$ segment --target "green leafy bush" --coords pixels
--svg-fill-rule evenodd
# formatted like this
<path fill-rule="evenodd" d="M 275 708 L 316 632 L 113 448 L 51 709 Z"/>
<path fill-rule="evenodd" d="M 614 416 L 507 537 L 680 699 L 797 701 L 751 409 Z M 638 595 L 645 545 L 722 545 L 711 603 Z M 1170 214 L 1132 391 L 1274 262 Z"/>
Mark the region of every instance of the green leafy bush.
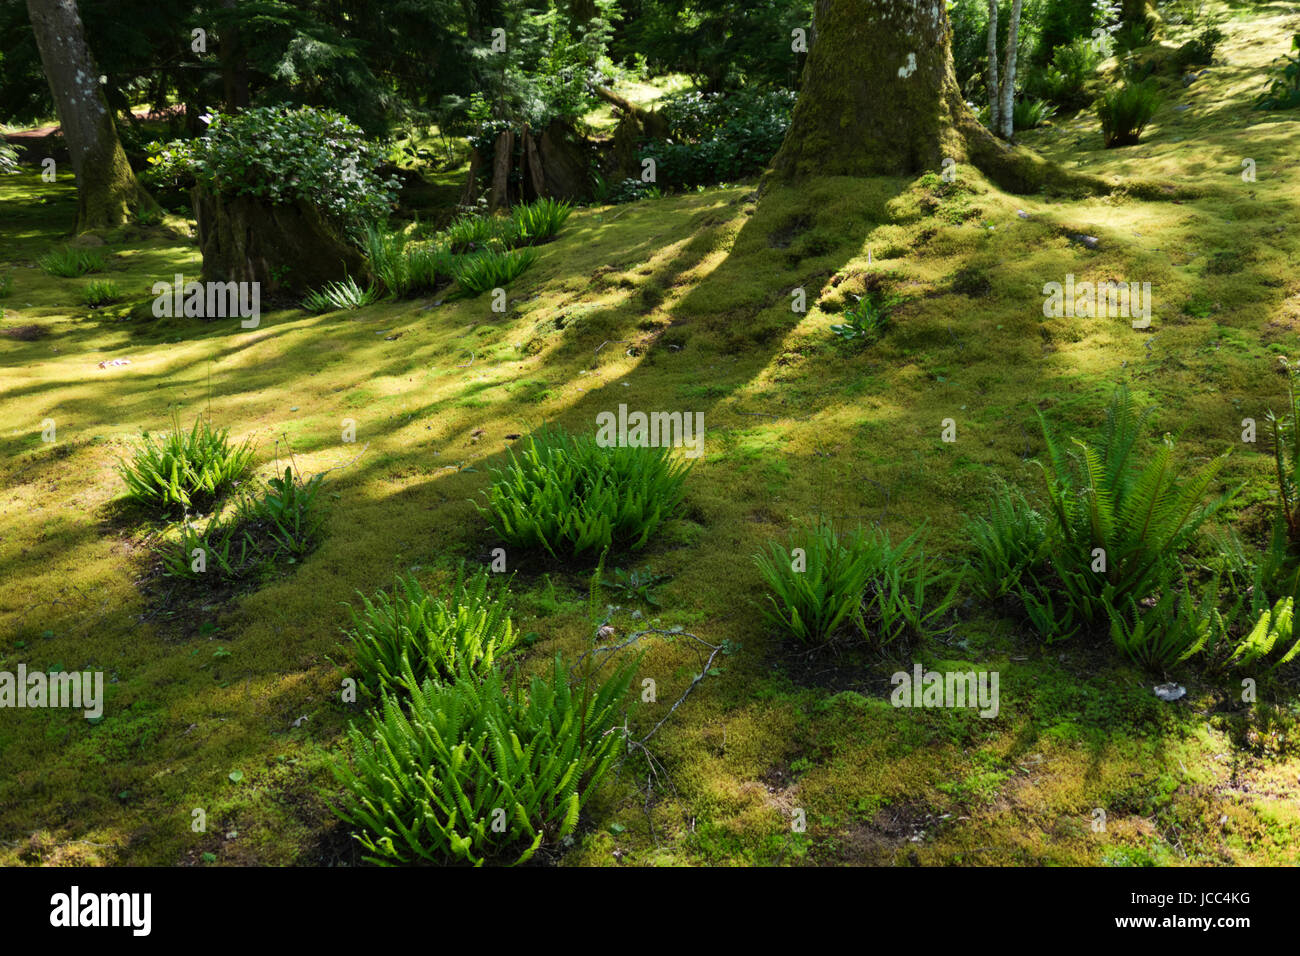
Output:
<path fill-rule="evenodd" d="M 904 636 L 921 639 L 932 638 L 951 630 L 954 622 L 943 623 L 951 610 L 962 576 L 938 567 L 933 557 L 924 550 L 919 529 L 898 545 L 892 545 L 887 532 L 875 531 L 867 540 L 874 567 L 858 619 L 859 630 L 868 641 L 882 646 Z M 935 597 L 946 584 L 947 590 Z"/>
<path fill-rule="evenodd" d="M 527 270 L 536 260 L 537 252 L 530 248 L 504 252 L 486 250 L 463 257 L 456 261 L 453 267 L 454 279 L 463 290 L 476 295 L 495 288 L 503 287 Z"/>
<path fill-rule="evenodd" d="M 253 450 L 250 441 L 234 447 L 228 439 L 229 429 L 214 429 L 204 418 L 198 418 L 189 433 L 181 429 L 177 415 L 173 412 L 173 429 L 158 440 L 146 432 L 130 461 L 119 464 L 118 471 L 125 482 L 129 499 L 162 512 L 200 509 L 213 502 L 243 477 L 252 464 Z"/>
<path fill-rule="evenodd" d="M 464 215 L 455 220 L 439 233 L 436 239 L 446 244 L 451 252 L 461 254 L 488 249 L 490 245 L 502 245 L 501 240 L 505 220 L 498 217 Z"/>
<path fill-rule="evenodd" d="M 1031 508 L 1020 493 L 1004 489 L 991 500 L 989 516 L 969 520 L 964 527 L 965 536 L 971 541 L 975 552 L 968 565 L 974 588 L 985 599 L 996 600 L 1014 592 L 1023 574 L 1041 568 L 1044 561 L 1047 541 L 1046 523 L 1041 514 Z"/>
<path fill-rule="evenodd" d="M 51 275 L 70 278 L 78 277 L 88 273 L 102 271 L 105 266 L 105 258 L 101 252 L 67 246 L 61 249 L 53 251 L 39 258 L 38 263 L 42 270 Z"/>
<path fill-rule="evenodd" d="M 445 598 L 434 598 L 411 576 L 398 576 L 392 595 L 380 590 L 373 601 L 363 596 L 361 610 L 352 609 L 351 639 L 353 660 L 362 676 L 362 688 L 372 697 L 401 692 L 416 693 L 425 680 L 446 681 L 460 672 L 480 676 L 488 672 L 518 641 L 505 600 L 508 592 L 495 596 L 489 592 L 489 574 L 483 571 L 466 580 L 463 565 L 452 589 Z"/>
<path fill-rule="evenodd" d="M 355 310 L 374 303 L 379 297 L 377 290 L 372 286 L 362 289 L 352 277 L 348 276 L 344 280 L 328 283 L 321 288 L 308 293 L 301 303 L 303 309 L 316 314 L 344 310 Z"/>
<path fill-rule="evenodd" d="M 1104 93 L 1097 101 L 1097 112 L 1101 125 L 1106 149 L 1137 144 L 1144 129 L 1154 115 L 1160 103 L 1160 95 L 1155 86 L 1148 82 L 1138 83 L 1128 83 Z"/>
<path fill-rule="evenodd" d="M 116 302 L 122 298 L 122 294 L 118 286 L 113 280 L 107 279 L 103 280 L 93 280 L 83 289 L 82 296 L 83 302 L 90 307 L 95 308 Z"/>
<path fill-rule="evenodd" d="M 1191 658 L 1211 645 L 1215 645 L 1226 635 L 1227 625 L 1217 605 L 1219 588 L 1217 579 L 1205 591 L 1199 604 L 1186 586 L 1166 588 L 1154 604 L 1140 605 L 1130 596 L 1121 609 L 1110 602 L 1106 606 L 1110 621 L 1110 634 L 1115 646 L 1130 660 L 1156 671 L 1164 671 Z"/>
<path fill-rule="evenodd" d="M 669 448 L 601 447 L 593 436 L 572 436 L 558 428 L 547 428 L 530 437 L 525 451 L 517 456 L 512 448 L 506 468 L 495 470 L 485 510 L 495 532 L 505 543 L 524 548 L 540 549 L 557 558 L 595 558 L 608 549 L 638 551 L 661 524 L 676 512 L 682 501 L 688 465 L 676 461 Z"/>
<path fill-rule="evenodd" d="M 1257 97 L 1254 106 L 1259 109 L 1291 109 L 1300 106 L 1300 34 L 1294 34 L 1292 42 L 1292 53 L 1286 54 L 1275 61 L 1273 69 L 1274 75 L 1268 88 Z"/>
<path fill-rule="evenodd" d="M 574 688 L 558 655 L 549 675 L 534 677 L 526 691 L 517 681 L 508 685 L 497 671 L 489 671 L 482 679 L 463 673 L 450 683 L 427 682 L 407 700 L 386 696 L 380 712 L 371 714 L 364 730 L 353 724 L 348 731 L 348 756 L 333 766 L 345 796 L 334 811 L 351 826 L 369 861 L 380 864 L 445 863 L 509 860 L 524 863 L 544 844 L 552 843 L 574 832 L 582 808 L 623 748 L 622 710 L 638 660 L 629 661 L 602 679 L 590 673 Z"/>
<path fill-rule="evenodd" d="M 1054 50 L 1050 64 L 1041 75 L 1032 77 L 1029 85 L 1035 92 L 1063 109 L 1072 110 L 1087 105 L 1091 98 L 1089 87 L 1104 56 L 1094 45 L 1089 37 L 1077 37 L 1069 43 Z"/>
<path fill-rule="evenodd" d="M 149 159 L 159 180 L 181 183 L 190 175 L 198 186 L 227 199 L 246 195 L 273 205 L 303 201 L 314 205 L 356 240 L 362 240 L 367 222 L 384 218 L 396 197 L 397 178 L 383 179 L 377 171 L 384 158 L 367 140 L 361 129 L 339 113 L 308 107 L 253 107 L 231 115 L 213 114 L 206 135 L 196 140 L 157 147 Z"/>
<path fill-rule="evenodd" d="M 670 138 L 650 140 L 639 152 L 637 160 L 651 159 L 655 161 L 656 183 L 663 188 L 689 188 L 733 180 L 761 172 L 777 152 L 788 128 L 797 95 L 788 89 L 720 94 L 692 92 L 665 97 L 660 110 L 669 127 Z"/>
<path fill-rule="evenodd" d="M 1180 70 L 1193 66 L 1212 63 L 1215 51 L 1220 43 L 1226 38 L 1226 34 L 1214 23 L 1207 23 L 1196 34 L 1176 51 L 1173 57 L 1173 65 Z"/>

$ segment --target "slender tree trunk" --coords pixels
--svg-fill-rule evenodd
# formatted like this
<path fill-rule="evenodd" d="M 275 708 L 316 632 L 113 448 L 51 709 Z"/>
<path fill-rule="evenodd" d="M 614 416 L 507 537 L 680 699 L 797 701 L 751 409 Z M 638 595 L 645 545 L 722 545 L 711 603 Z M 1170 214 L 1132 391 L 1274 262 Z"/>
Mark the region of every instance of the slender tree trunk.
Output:
<path fill-rule="evenodd" d="M 945 4 L 934 0 L 816 0 L 817 43 L 811 47 L 790 128 L 772 165 L 775 180 L 789 180 L 812 176 L 912 175 L 926 171 L 941 172 L 944 158 L 973 164 L 1001 186 L 1014 191 L 1030 191 L 1043 187 L 1104 192 L 1110 187 L 1102 180 L 1065 171 L 1028 150 L 1010 148 L 976 120 L 958 87 L 952 63 L 949 23 Z"/>
<path fill-rule="evenodd" d="M 988 58 L 987 80 L 990 112 L 989 128 L 995 131 L 1001 130 L 1000 115 L 1001 111 L 998 72 L 997 38 L 998 34 L 998 0 L 988 0 L 988 17 L 989 21 L 987 46 Z"/>
<path fill-rule="evenodd" d="M 99 80 L 99 74 L 89 51 L 75 0 L 27 0 L 30 19 L 78 184 L 78 208 L 76 232 L 117 225 L 127 220 L 135 208 L 156 206 L 136 178 L 124 153 Z"/>
<path fill-rule="evenodd" d="M 1010 142 L 1014 135 L 1014 94 L 1018 47 L 1018 34 L 1023 0 L 1014 0 L 1011 13 L 1006 48 L 1006 64 L 1003 72 L 1002 107 L 1000 118 L 1002 125 L 1002 137 Z"/>

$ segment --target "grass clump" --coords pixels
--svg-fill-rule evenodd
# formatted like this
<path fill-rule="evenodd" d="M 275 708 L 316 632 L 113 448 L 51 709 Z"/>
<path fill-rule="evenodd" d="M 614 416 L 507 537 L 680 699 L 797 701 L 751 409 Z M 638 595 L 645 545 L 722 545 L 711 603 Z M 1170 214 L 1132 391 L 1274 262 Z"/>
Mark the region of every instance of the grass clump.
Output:
<path fill-rule="evenodd" d="M 591 436 L 573 436 L 558 428 L 548 428 L 530 437 L 526 451 L 517 456 L 511 449 L 507 467 L 495 470 L 485 510 L 495 533 L 506 543 L 521 548 L 542 550 L 556 558 L 595 558 L 608 549 L 636 551 L 643 547 L 659 526 L 676 512 L 682 502 L 688 466 L 675 460 L 669 448 L 603 447 Z"/>
<path fill-rule="evenodd" d="M 102 280 L 93 280 L 83 289 L 82 300 L 89 307 L 96 308 L 122 300 L 122 294 L 116 283 L 110 279 Z"/>
<path fill-rule="evenodd" d="M 1019 130 L 1034 129 L 1047 123 L 1057 113 L 1057 107 L 1042 99 L 1020 99 L 1013 104 L 1013 128 Z"/>
<path fill-rule="evenodd" d="M 102 253 L 66 246 L 61 249 L 52 251 L 37 259 L 39 267 L 48 274 L 61 277 L 74 278 L 90 273 L 102 271 L 105 267 L 105 259 Z"/>
<path fill-rule="evenodd" d="M 181 429 L 178 416 L 173 413 L 173 429 L 158 440 L 146 433 L 130 460 L 119 464 L 118 471 L 126 484 L 128 499 L 164 514 L 178 510 L 190 511 L 210 504 L 236 483 L 248 470 L 252 463 L 253 449 L 249 441 L 237 446 L 228 441 L 229 429 L 216 429 L 200 416 L 188 433 Z"/>
<path fill-rule="evenodd" d="M 337 761 L 333 770 L 345 794 L 334 812 L 351 826 L 369 861 L 377 864 L 525 862 L 543 845 L 556 842 L 575 831 L 582 808 L 623 748 L 622 709 L 638 660 L 629 661 L 601 680 L 589 674 L 574 688 L 558 655 L 548 675 L 534 677 L 526 689 L 518 681 L 506 682 L 498 671 L 489 671 L 482 680 L 465 672 L 449 683 L 426 682 L 410 697 L 405 711 L 400 698 L 386 695 L 380 712 L 372 714 L 365 729 L 350 726 L 346 746 L 351 758 Z"/>
<path fill-rule="evenodd" d="M 405 298 L 431 292 L 441 285 L 451 281 L 453 270 L 452 256 L 442 248 L 411 242 L 403 233 L 390 233 L 378 226 L 372 224 L 367 230 L 367 249 L 371 269 L 379 283 L 388 294 L 397 298 Z"/>
<path fill-rule="evenodd" d="M 932 637 L 951 629 L 940 622 L 950 612 L 960 577 L 938 569 L 921 544 L 919 530 L 897 545 L 891 543 L 888 533 L 879 529 L 857 530 L 840 538 L 829 523 L 819 523 L 797 534 L 790 548 L 772 542 L 769 555 L 761 554 L 754 558 L 768 588 L 769 606 L 764 610 L 769 624 L 807 646 L 830 643 L 850 623 L 866 641 L 883 646 L 908 633 L 918 637 Z M 934 601 L 935 589 L 951 579 L 947 594 Z"/>
<path fill-rule="evenodd" d="M 454 278 L 461 288 L 473 296 L 506 285 L 524 272 L 536 261 L 537 252 L 530 248 L 511 251 L 497 251 L 489 249 L 459 258 L 453 267 Z"/>
<path fill-rule="evenodd" d="M 362 596 L 362 608 L 352 610 L 352 628 L 347 632 L 352 641 L 352 657 L 361 674 L 363 690 L 372 697 L 401 692 L 416 694 L 426 680 L 445 681 L 460 673 L 481 677 L 492 669 L 497 660 L 514 648 L 518 640 L 503 593 L 498 597 L 490 593 L 488 572 L 482 571 L 466 580 L 462 565 L 452 591 L 443 599 L 429 594 L 413 576 L 398 576 L 392 595 L 380 591 L 373 600 Z"/>
<path fill-rule="evenodd" d="M 303 309 L 314 314 L 320 314 L 332 311 L 355 310 L 371 304 L 378 299 L 378 291 L 372 286 L 362 289 L 350 275 L 343 280 L 329 283 L 320 289 L 309 292 L 302 302 Z"/>
<path fill-rule="evenodd" d="M 569 203 L 549 198 L 542 198 L 533 203 L 517 205 L 511 211 L 511 245 L 535 245 L 546 241 L 556 234 L 573 211 Z"/>

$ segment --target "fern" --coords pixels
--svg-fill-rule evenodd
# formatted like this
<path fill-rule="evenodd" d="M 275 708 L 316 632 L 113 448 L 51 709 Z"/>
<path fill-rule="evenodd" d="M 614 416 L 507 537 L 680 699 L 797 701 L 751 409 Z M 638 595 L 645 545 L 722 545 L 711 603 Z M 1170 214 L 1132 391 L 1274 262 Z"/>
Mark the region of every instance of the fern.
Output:
<path fill-rule="evenodd" d="M 379 864 L 525 862 L 541 847 L 573 833 L 582 808 L 610 768 L 625 738 L 618 730 L 621 712 L 639 658 L 628 661 L 581 695 L 571 685 L 561 658 L 557 655 L 549 676 L 534 677 L 526 690 L 492 670 L 481 679 L 461 669 L 449 683 L 426 682 L 409 698 L 409 713 L 397 697 L 387 695 L 364 729 L 350 725 L 346 739 L 351 758 L 336 761 L 332 770 L 345 792 L 334 813 L 355 827 L 354 837 L 366 852 L 366 860 Z"/>

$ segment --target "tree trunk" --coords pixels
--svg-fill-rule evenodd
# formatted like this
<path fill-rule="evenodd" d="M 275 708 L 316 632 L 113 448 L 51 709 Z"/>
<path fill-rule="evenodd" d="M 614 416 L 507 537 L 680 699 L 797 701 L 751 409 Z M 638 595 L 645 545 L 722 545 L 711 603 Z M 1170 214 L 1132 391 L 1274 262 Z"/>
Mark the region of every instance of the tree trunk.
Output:
<path fill-rule="evenodd" d="M 1002 138 L 1010 142 L 1014 135 L 1014 94 L 1018 47 L 1018 34 L 1023 0 L 1014 0 L 1011 13 L 1006 48 L 1006 64 L 1003 72 L 1002 105 L 1000 115 Z"/>
<path fill-rule="evenodd" d="M 99 74 L 89 51 L 75 0 L 26 0 L 31 23 L 78 184 L 77 232 L 122 224 L 136 208 L 156 208 L 156 204 L 139 183 L 122 148 L 114 122 L 99 83 Z"/>
<path fill-rule="evenodd" d="M 997 38 L 998 32 L 998 0 L 988 0 L 988 31 L 987 48 L 988 58 L 987 79 L 990 114 L 989 128 L 995 131 L 1000 129 L 1000 98 L 998 76 Z"/>
<path fill-rule="evenodd" d="M 232 21 L 220 34 L 220 58 L 222 65 L 224 98 L 227 111 L 237 111 L 248 107 L 250 103 L 249 80 L 247 62 L 243 47 L 239 27 Z M 221 0 L 222 9 L 232 11 L 236 9 L 238 0 Z"/>
<path fill-rule="evenodd" d="M 249 196 L 214 196 L 197 187 L 192 191 L 199 243 L 203 259 L 203 278 L 207 281 L 259 282 L 265 293 L 290 292 L 300 294 L 349 275 L 363 285 L 367 274 L 366 261 L 359 251 L 345 241 L 310 202 L 302 201 L 291 204 L 271 205 Z"/>
<path fill-rule="evenodd" d="M 1101 179 L 1067 172 L 1027 150 L 1009 148 L 979 123 L 960 94 L 952 63 L 946 4 L 929 0 L 895 0 L 887 5 L 867 0 L 816 0 L 817 41 L 808 54 L 801 90 L 790 127 L 772 166 L 775 178 L 787 180 L 815 175 L 912 175 L 925 171 L 940 172 L 945 158 L 973 163 L 1001 187 L 1014 191 L 1031 191 L 1044 186 L 1101 192 L 1110 188 Z"/>
<path fill-rule="evenodd" d="M 489 211 L 494 211 L 509 204 L 508 186 L 509 174 L 513 161 L 514 132 L 508 129 L 499 134 L 495 144 L 491 190 L 489 198 Z"/>

